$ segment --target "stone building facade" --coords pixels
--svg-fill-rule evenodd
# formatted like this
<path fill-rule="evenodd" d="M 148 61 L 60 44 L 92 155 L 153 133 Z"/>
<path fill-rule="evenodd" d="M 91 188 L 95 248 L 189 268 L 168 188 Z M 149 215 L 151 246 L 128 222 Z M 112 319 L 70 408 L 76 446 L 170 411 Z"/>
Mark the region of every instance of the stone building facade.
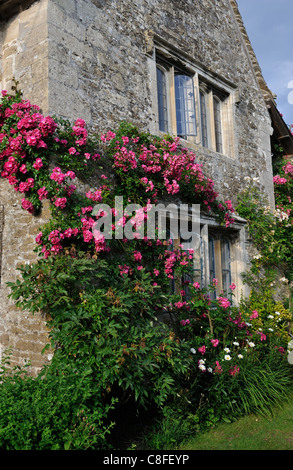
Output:
<path fill-rule="evenodd" d="M 236 201 L 237 195 L 245 186 L 245 176 L 254 177 L 273 208 L 274 202 L 271 155 L 272 122 L 267 103 L 274 107 L 274 99 L 264 80 L 243 25 L 235 0 L 31 0 L 8 0 L 0 3 L 0 80 L 1 88 L 9 90 L 14 76 L 18 81 L 26 99 L 40 106 L 44 115 L 53 114 L 72 120 L 82 116 L 92 130 L 103 131 L 116 127 L 119 121 L 126 120 L 151 133 L 180 135 L 186 147 L 194 149 L 205 171 L 214 181 L 221 198 Z M 39 218 L 34 217 L 22 211 L 19 194 L 13 192 L 4 179 L 0 183 L 0 339 L 2 349 L 9 345 L 13 348 L 13 359 L 17 364 L 29 357 L 35 370 L 45 361 L 41 354 L 47 329 L 41 318 L 31 316 L 17 310 L 8 297 L 7 281 L 15 280 L 17 265 L 34 260 L 34 238 L 43 222 L 47 220 L 49 212 L 45 209 Z M 241 274 L 249 263 L 244 220 L 237 219 L 231 232 L 220 230 L 215 220 L 203 217 L 201 223 L 202 251 L 198 268 L 205 283 L 211 275 L 220 276 L 222 285 L 231 280 L 237 284 L 238 298 L 245 289 L 241 281 Z"/>

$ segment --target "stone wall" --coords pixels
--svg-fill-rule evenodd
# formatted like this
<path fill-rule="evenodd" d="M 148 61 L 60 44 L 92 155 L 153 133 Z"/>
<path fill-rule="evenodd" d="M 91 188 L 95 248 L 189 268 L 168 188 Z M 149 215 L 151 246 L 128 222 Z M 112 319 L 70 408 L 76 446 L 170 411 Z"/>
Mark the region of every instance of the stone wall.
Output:
<path fill-rule="evenodd" d="M 166 42 L 187 54 L 207 70 L 217 74 L 233 84 L 237 90 L 239 100 L 235 107 L 235 127 L 237 138 L 237 155 L 233 158 L 226 158 L 221 155 L 196 149 L 198 155 L 211 177 L 216 181 L 218 190 L 223 198 L 234 199 L 244 185 L 243 178 L 248 175 L 261 178 L 261 186 L 273 206 L 271 170 L 270 142 L 271 124 L 263 93 L 264 85 L 254 56 L 239 15 L 235 17 L 235 1 L 225 0 L 218 2 L 214 0 L 175 0 L 171 1 L 145 0 L 38 0 L 28 9 L 8 21 L 2 29 L 3 55 L 1 88 L 8 88 L 13 74 L 18 79 L 26 97 L 41 106 L 44 113 L 56 114 L 71 119 L 83 117 L 93 130 L 103 131 L 114 126 L 123 119 L 133 122 L 143 129 L 154 131 L 153 78 L 150 73 L 146 36 L 151 31 L 163 38 Z"/>
<path fill-rule="evenodd" d="M 33 262 L 37 257 L 33 251 L 35 244 L 35 237 L 39 231 L 39 226 L 47 220 L 49 215 L 48 210 L 43 211 L 42 216 L 38 218 L 32 217 L 21 208 L 21 195 L 17 194 L 6 180 L 0 179 L 0 201 L 3 217 L 0 222 L 0 231 L 3 220 L 2 241 L 0 233 L 0 252 L 2 247 L 0 286 L 0 356 L 8 346 L 12 348 L 11 365 L 22 364 L 26 361 L 32 362 L 32 372 L 34 373 L 39 369 L 46 358 L 41 355 L 47 336 L 46 326 L 41 316 L 33 316 L 16 308 L 13 301 L 8 298 L 9 291 L 6 282 L 15 281 L 17 274 L 17 269 L 21 264 Z M 1 54 L 0 65 L 0 81 L 1 89 L 10 89 L 14 75 L 19 82 L 25 98 L 40 106 L 44 114 L 48 113 L 48 39 L 47 16 L 47 0 L 40 2 L 36 2 L 27 9 L 19 12 L 13 16 L 7 14 L 7 20 L 0 25 L 1 34 L 0 39 Z M 31 2 L 22 2 L 28 6 Z"/>
<path fill-rule="evenodd" d="M 41 107 L 44 114 L 48 113 L 48 38 L 47 15 L 48 0 L 42 0 L 34 3 L 27 9 L 21 12 L 4 22 L 0 24 L 0 48 L 1 52 L 0 59 L 0 88 L 10 90 L 13 76 L 19 81 L 21 89 L 24 91 L 25 97 Z"/>
<path fill-rule="evenodd" d="M 33 263 L 36 259 L 36 255 L 33 251 L 35 244 L 35 237 L 39 231 L 39 227 L 48 220 L 49 212 L 45 206 L 41 217 L 33 217 L 21 208 L 21 200 L 22 196 L 14 191 L 6 180 L 0 179 L 0 198 L 2 210 L 0 214 L 0 255 L 2 246 L 0 288 L 0 346 L 2 355 L 7 346 L 12 347 L 11 365 L 23 364 L 27 361 L 32 362 L 32 372 L 35 372 L 47 358 L 42 356 L 41 352 L 47 341 L 47 332 L 45 323 L 40 315 L 33 316 L 16 308 L 13 300 L 8 298 L 10 291 L 6 283 L 15 281 L 20 276 L 17 268 L 26 263 Z"/>
<path fill-rule="evenodd" d="M 146 34 L 151 31 L 163 38 L 166 42 L 187 54 L 209 71 L 215 72 L 236 86 L 240 101 L 235 107 L 235 122 L 238 145 L 238 153 L 235 159 L 227 158 L 198 149 L 198 155 L 212 178 L 217 182 L 217 188 L 223 197 L 234 199 L 244 185 L 243 178 L 248 175 L 260 178 L 262 187 L 273 206 L 271 171 L 270 139 L 271 123 L 256 71 L 256 66 L 243 38 L 243 26 L 241 32 L 229 0 L 218 2 L 211 0 L 202 0 L 198 3 L 191 0 L 162 1 L 154 0 L 119 1 L 113 0 L 51 0 L 48 6 L 49 68 L 49 110 L 68 117 L 81 116 L 96 130 L 105 130 L 123 119 L 133 122 L 143 128 L 153 131 L 155 118 L 152 102 L 152 81 L 147 54 Z"/>
<path fill-rule="evenodd" d="M 0 87 L 9 91 L 13 75 L 19 81 L 25 97 L 41 107 L 44 114 L 56 114 L 68 119 L 84 118 L 92 130 L 101 132 L 115 127 L 120 120 L 131 121 L 141 129 L 153 132 L 156 128 L 156 117 L 153 103 L 154 91 L 151 48 L 147 41 L 150 31 L 178 50 L 184 52 L 209 73 L 215 73 L 233 85 L 239 97 L 234 106 L 234 120 L 237 151 L 233 158 L 196 148 L 196 152 L 207 174 L 214 179 L 221 197 L 235 201 L 238 194 L 244 186 L 244 176 L 251 176 L 260 178 L 260 186 L 273 206 L 273 190 L 270 145 L 271 124 L 263 93 L 265 86 L 262 81 L 260 89 L 260 72 L 257 68 L 240 18 L 235 17 L 236 5 L 234 0 L 196 0 L 39 0 L 1 23 L 0 44 L 3 53 L 0 62 Z M 4 221 L 2 239 L 2 271 L 0 291 L 0 342 L 2 346 L 11 345 L 14 350 L 14 363 L 29 357 L 33 362 L 35 371 L 43 361 L 40 353 L 46 336 L 45 325 L 40 317 L 33 317 L 17 310 L 7 296 L 6 282 L 15 279 L 16 267 L 23 262 L 31 262 L 36 258 L 33 252 L 34 240 L 40 224 L 49 217 L 46 211 L 37 219 L 21 210 L 20 198 L 5 181 L 0 181 L 0 203 L 4 210 Z"/>

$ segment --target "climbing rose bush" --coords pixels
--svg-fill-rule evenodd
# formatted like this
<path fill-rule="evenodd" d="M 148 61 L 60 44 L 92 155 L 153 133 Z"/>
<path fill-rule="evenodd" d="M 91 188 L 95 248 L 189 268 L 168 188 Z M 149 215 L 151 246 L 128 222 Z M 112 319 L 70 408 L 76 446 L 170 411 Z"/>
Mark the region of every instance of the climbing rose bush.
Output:
<path fill-rule="evenodd" d="M 230 291 L 215 295 L 217 280 L 206 290 L 197 282 L 191 283 L 189 275 L 193 266 L 193 251 L 174 246 L 169 239 L 149 239 L 140 229 L 147 219 L 150 205 L 162 201 L 183 201 L 200 205 L 202 209 L 216 216 L 228 228 L 233 222 L 234 209 L 230 200 L 220 202 L 212 180 L 206 177 L 193 152 L 180 146 L 180 139 L 161 138 L 140 132 L 135 126 L 122 122 L 117 130 L 109 130 L 97 136 L 89 135 L 84 120 L 78 119 L 73 123 L 54 117 L 43 117 L 38 107 L 23 99 L 19 91 L 13 95 L 3 92 L 0 107 L 0 149 L 1 175 L 21 196 L 22 207 L 32 215 L 37 214 L 46 200 L 50 203 L 51 217 L 36 236 L 37 263 L 20 267 L 22 280 L 9 285 L 17 306 L 33 313 L 42 312 L 48 314 L 49 335 L 54 355 L 49 368 L 49 374 L 63 375 L 65 363 L 73 377 L 78 370 L 86 370 L 87 378 L 106 404 L 133 399 L 142 406 L 153 404 L 162 407 L 168 400 L 182 397 L 199 409 L 203 394 L 222 389 L 218 384 L 225 384 L 225 388 L 242 387 L 245 372 L 272 351 L 277 365 L 285 359 L 285 343 L 276 333 L 267 331 L 264 323 L 258 328 L 251 328 L 250 322 L 257 319 L 258 312 L 247 304 L 242 309 L 234 307 L 232 301 L 235 284 L 231 284 Z M 106 235 L 95 229 L 96 224 L 105 214 L 102 204 L 110 208 L 111 216 L 119 218 Z M 115 238 L 116 231 L 131 223 L 133 238 Z M 117 215 L 114 196 L 123 196 L 122 213 Z M 126 211 L 130 202 L 141 206 L 134 216 Z M 227 407 L 221 413 L 227 413 Z"/>
<path fill-rule="evenodd" d="M 13 96 L 3 91 L 0 119 L 1 130 L 0 137 L 0 160 L 2 164 L 1 176 L 7 179 L 13 189 L 22 194 L 22 208 L 32 214 L 38 213 L 45 199 L 50 201 L 58 227 L 50 231 L 46 230 L 38 235 L 37 240 L 45 257 L 52 253 L 60 253 L 68 244 L 68 239 L 82 245 L 88 244 L 90 250 L 103 251 L 109 248 L 103 238 L 98 240 L 90 233 L 95 221 L 104 215 L 101 211 L 94 219 L 91 213 L 95 203 L 109 203 L 114 211 L 114 195 L 120 194 L 124 196 L 126 203 L 142 203 L 147 213 L 147 204 L 155 204 L 164 194 L 178 196 L 194 203 L 200 203 L 205 211 L 214 212 L 228 227 L 233 221 L 232 214 L 234 210 L 231 201 L 222 202 L 217 199 L 218 195 L 214 189 L 214 182 L 204 176 L 201 165 L 197 162 L 194 153 L 180 147 L 179 140 L 154 139 L 146 134 L 140 136 L 136 128 L 126 124 L 122 125 L 117 135 L 111 131 L 101 135 L 98 140 L 89 136 L 83 119 L 77 119 L 72 127 L 66 121 L 48 116 L 44 117 L 39 112 L 39 107 L 21 98 L 20 92 Z M 88 174 L 99 167 L 103 169 L 99 176 L 103 183 L 81 195 L 76 193 L 77 187 L 78 175 Z M 123 227 L 128 220 L 125 214 L 121 222 Z M 61 211 L 66 215 L 67 225 Z M 58 165 L 52 166 L 54 160 Z M 99 145 L 99 153 L 95 150 Z M 113 162 L 109 169 L 109 161 Z"/>
<path fill-rule="evenodd" d="M 39 107 L 22 98 L 21 92 L 17 91 L 13 96 L 2 90 L 2 99 L 0 107 L 0 160 L 2 164 L 1 176 L 7 179 L 14 190 L 22 194 L 22 208 L 32 214 L 38 213 L 45 199 L 50 200 L 52 217 L 36 237 L 37 250 L 44 259 L 60 254 L 74 258 L 81 252 L 95 259 L 97 255 L 108 261 L 114 273 L 122 280 L 148 274 L 154 287 L 163 286 L 163 292 L 169 292 L 169 280 L 179 280 L 184 272 L 188 273 L 192 267 L 193 251 L 184 252 L 181 246 L 174 248 L 168 240 L 150 240 L 145 236 L 141 237 L 139 232 L 134 232 L 134 240 L 122 239 L 118 245 L 115 236 L 116 227 L 112 224 L 112 235 L 106 239 L 101 233 L 96 235 L 93 229 L 96 221 L 105 215 L 103 209 L 93 216 L 93 208 L 96 203 L 107 203 L 115 216 L 114 195 L 123 195 L 126 204 L 139 202 L 143 208 L 133 221 L 132 214 L 123 213 L 118 223 L 123 228 L 131 218 L 135 230 L 146 220 L 149 206 L 169 196 L 179 196 L 187 201 L 200 204 L 206 211 L 215 213 L 227 228 L 233 221 L 232 216 L 234 209 L 230 201 L 220 202 L 212 180 L 206 177 L 193 152 L 180 146 L 180 139 L 162 139 L 138 132 L 137 128 L 124 122 L 116 132 L 110 130 L 97 137 L 89 136 L 84 119 L 77 119 L 72 126 L 68 121 L 49 116 L 45 117 L 40 113 Z M 192 327 L 189 319 L 179 317 L 183 311 L 198 311 L 198 305 L 185 299 L 186 286 L 190 281 L 185 281 L 176 300 L 165 306 L 159 301 L 155 307 L 156 315 L 158 310 L 169 311 L 171 306 L 175 310 L 180 322 L 188 321 L 188 328 Z M 83 193 L 77 190 L 79 180 L 92 175 L 101 182 Z M 230 299 L 222 295 L 217 298 L 217 307 L 225 310 L 232 307 Z M 281 168 L 284 175 L 291 177 L 292 166 L 289 162 Z M 191 286 L 204 302 L 205 296 L 201 291 L 199 283 Z M 236 286 L 232 285 L 231 292 Z"/>

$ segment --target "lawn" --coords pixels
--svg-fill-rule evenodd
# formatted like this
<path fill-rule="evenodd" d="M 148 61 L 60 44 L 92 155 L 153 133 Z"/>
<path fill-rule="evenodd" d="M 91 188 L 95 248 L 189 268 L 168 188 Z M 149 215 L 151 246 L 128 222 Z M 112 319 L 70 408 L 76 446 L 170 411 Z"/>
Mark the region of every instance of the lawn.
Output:
<path fill-rule="evenodd" d="M 253 415 L 239 419 L 237 422 L 221 424 L 214 429 L 206 433 L 196 436 L 180 446 L 180 450 L 293 450 L 293 396 L 288 404 L 287 402 L 282 409 L 275 410 L 272 416 L 265 417 Z"/>

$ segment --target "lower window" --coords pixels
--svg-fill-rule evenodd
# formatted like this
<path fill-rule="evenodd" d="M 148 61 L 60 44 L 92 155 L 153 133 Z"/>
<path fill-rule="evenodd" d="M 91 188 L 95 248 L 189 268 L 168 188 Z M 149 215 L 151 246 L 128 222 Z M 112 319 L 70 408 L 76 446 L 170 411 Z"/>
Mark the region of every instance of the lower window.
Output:
<path fill-rule="evenodd" d="M 230 289 L 229 288 L 232 282 L 231 277 L 231 243 L 228 237 L 223 235 L 215 234 L 210 234 L 208 239 L 209 253 L 209 280 L 212 284 L 213 279 L 217 279 L 217 283 L 216 288 L 214 292 L 214 296 L 223 291 L 223 292 L 228 293 Z"/>

